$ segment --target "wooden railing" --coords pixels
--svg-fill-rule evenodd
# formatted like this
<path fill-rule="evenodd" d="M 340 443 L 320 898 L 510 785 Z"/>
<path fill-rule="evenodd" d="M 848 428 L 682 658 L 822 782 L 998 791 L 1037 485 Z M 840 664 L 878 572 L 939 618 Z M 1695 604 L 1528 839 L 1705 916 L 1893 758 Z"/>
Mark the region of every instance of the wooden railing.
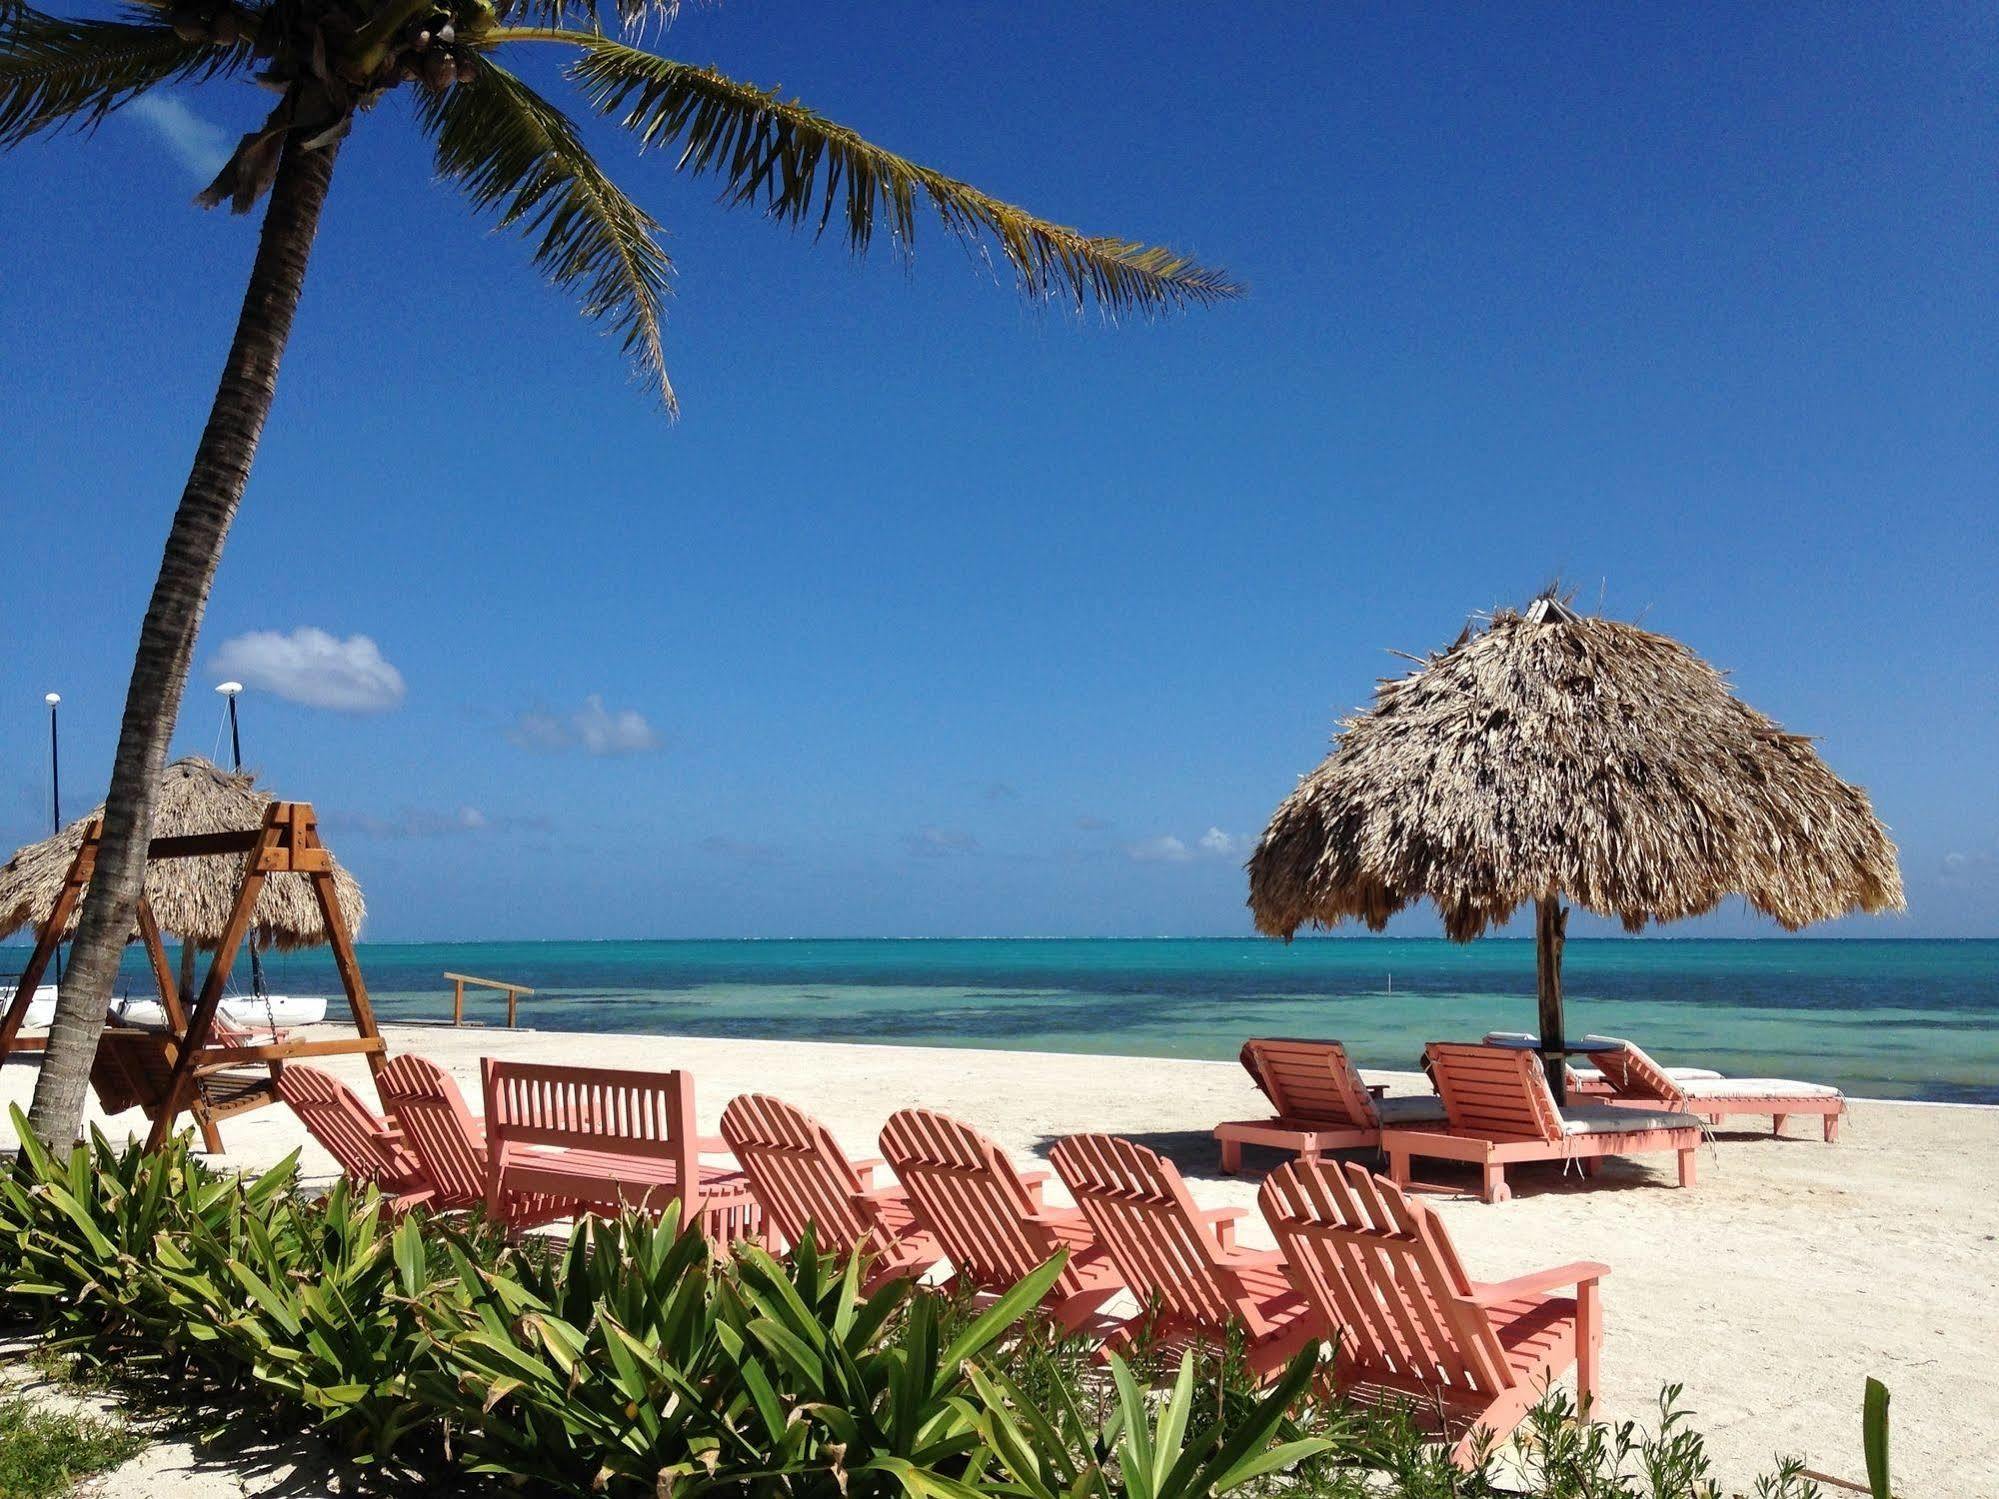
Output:
<path fill-rule="evenodd" d="M 466 986 L 471 985 L 505 992 L 507 999 L 507 1025 L 510 1030 L 516 1025 L 518 999 L 533 994 L 534 990 L 528 987 L 503 981 L 450 972 L 442 976 L 453 984 L 453 1026 L 461 1025 L 463 1012 Z"/>

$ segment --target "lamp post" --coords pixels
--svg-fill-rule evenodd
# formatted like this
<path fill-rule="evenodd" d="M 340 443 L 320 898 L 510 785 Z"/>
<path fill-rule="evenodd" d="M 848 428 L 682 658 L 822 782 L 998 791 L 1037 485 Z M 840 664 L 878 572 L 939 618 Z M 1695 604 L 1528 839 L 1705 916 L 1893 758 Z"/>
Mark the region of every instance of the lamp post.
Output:
<path fill-rule="evenodd" d="M 241 773 L 241 754 L 237 707 L 237 699 L 243 690 L 243 683 L 231 680 L 218 684 L 215 691 L 224 697 L 227 704 L 232 752 L 232 770 Z M 261 995 L 265 992 L 265 982 L 260 960 L 253 937 L 249 952 L 252 974 L 253 993 Z"/>
<path fill-rule="evenodd" d="M 44 701 L 49 711 L 49 722 L 51 765 L 52 830 L 59 832 L 61 827 L 59 773 L 58 708 L 61 701 L 60 693 L 50 692 L 45 694 Z"/>
<path fill-rule="evenodd" d="M 58 708 L 62 698 L 57 692 L 47 692 L 43 698 L 49 712 L 51 775 L 52 830 L 59 833 L 61 828 L 59 769 Z M 55 955 L 56 978 L 59 986 L 61 982 L 63 966 L 61 944 L 57 944 Z"/>
<path fill-rule="evenodd" d="M 243 689 L 243 684 L 235 681 L 225 681 L 217 686 L 215 691 L 226 698 L 232 749 L 232 769 L 241 772 L 241 756 L 236 701 Z"/>

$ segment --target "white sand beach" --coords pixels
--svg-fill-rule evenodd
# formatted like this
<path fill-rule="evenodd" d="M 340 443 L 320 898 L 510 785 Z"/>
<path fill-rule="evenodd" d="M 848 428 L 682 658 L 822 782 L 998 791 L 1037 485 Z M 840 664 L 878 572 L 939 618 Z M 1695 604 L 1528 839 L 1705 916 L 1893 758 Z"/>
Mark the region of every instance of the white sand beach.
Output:
<path fill-rule="evenodd" d="M 1799 1454 L 1812 1469 L 1852 1479 L 1862 1476 L 1859 1411 L 1863 1378 L 1874 1374 L 1892 1389 L 1897 1490 L 1929 1499 L 1989 1499 L 1999 1484 L 1999 1108 L 1855 1102 L 1838 1145 L 1823 1144 L 1812 1119 L 1793 1122 L 1788 1140 L 1731 1130 L 1702 1152 L 1695 1189 L 1674 1188 L 1670 1157 L 1609 1163 L 1591 1187 L 1551 1166 L 1514 1173 L 1515 1201 L 1491 1207 L 1458 1195 L 1434 1198 L 1474 1276 L 1495 1279 L 1575 1258 L 1609 1263 L 1601 1417 L 1651 1421 L 1662 1384 L 1680 1382 L 1726 1487 L 1745 1487 L 1780 1454 Z M 854 1155 L 873 1155 L 880 1124 L 895 1109 L 915 1102 L 948 1108 L 980 1126 L 1027 1162 L 1063 1134 L 1091 1128 L 1131 1134 L 1175 1158 L 1203 1203 L 1253 1205 L 1257 1174 L 1276 1157 L 1252 1152 L 1242 1178 L 1222 1177 L 1209 1131 L 1217 1121 L 1267 1112 L 1234 1064 L 991 1051 L 402 1026 L 385 1029 L 392 1050 L 425 1053 L 451 1069 L 475 1101 L 480 1055 L 695 1071 L 704 1128 L 737 1091 L 775 1092 L 820 1115 Z M 328 1177 L 335 1168 L 282 1108 L 227 1121 L 228 1161 L 256 1170 L 303 1143 L 306 1171 Z M 104 1482 L 104 1494 L 158 1493 L 166 1473 L 195 1493 L 185 1451 L 167 1443 Z M 35 1071 L 17 1064 L 0 1071 L 0 1099 L 26 1103 Z M 1415 1075 L 1368 1074 L 1402 1092 L 1420 1086 Z M 208 1474 L 218 1493 L 246 1491 L 226 1474 Z M 363 1066 L 343 1057 L 333 1068 L 359 1082 Z M 1269 1242 L 1251 1219 L 1244 1241 Z"/>

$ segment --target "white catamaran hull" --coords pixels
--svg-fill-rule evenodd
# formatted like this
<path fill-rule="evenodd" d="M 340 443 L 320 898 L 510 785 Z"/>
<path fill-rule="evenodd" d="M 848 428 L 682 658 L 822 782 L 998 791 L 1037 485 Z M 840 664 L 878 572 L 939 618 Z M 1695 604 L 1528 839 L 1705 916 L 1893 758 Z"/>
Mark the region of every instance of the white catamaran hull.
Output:
<path fill-rule="evenodd" d="M 274 1024 L 282 1029 L 317 1023 L 325 1018 L 327 1002 L 324 996 L 271 995 L 266 998 L 250 996 L 232 996 L 224 999 L 220 1007 L 221 1015 L 238 1025 L 263 1027 Z M 165 1016 L 159 1000 L 134 998 L 114 1003 L 111 1010 L 126 1024 L 144 1028 L 159 1028 L 165 1025 Z"/>

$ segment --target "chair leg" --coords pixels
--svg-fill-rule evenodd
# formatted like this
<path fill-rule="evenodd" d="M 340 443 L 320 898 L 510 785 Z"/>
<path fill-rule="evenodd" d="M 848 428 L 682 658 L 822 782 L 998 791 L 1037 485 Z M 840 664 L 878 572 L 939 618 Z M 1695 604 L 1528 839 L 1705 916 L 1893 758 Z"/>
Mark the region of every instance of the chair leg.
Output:
<path fill-rule="evenodd" d="M 192 1105 L 191 1109 L 203 1140 L 205 1152 L 209 1154 L 221 1154 L 224 1149 L 218 1126 L 207 1108 L 197 1102 Z"/>
<path fill-rule="evenodd" d="M 1828 1143 L 1836 1143 L 1839 1138 L 1841 1115 L 1837 1113 L 1827 1113 L 1823 1118 L 1823 1130 L 1824 1140 Z"/>
<path fill-rule="evenodd" d="M 1599 1283 L 1592 1279 L 1580 1283 L 1577 1288 L 1576 1304 L 1577 1394 L 1580 1413 L 1587 1420 L 1598 1386 L 1600 1349 L 1602 1338 L 1602 1318 Z"/>
<path fill-rule="evenodd" d="M 1389 1179 L 1399 1187 L 1407 1187 L 1410 1182 L 1410 1156 L 1408 1151 L 1391 1144 L 1385 1144 Z"/>
<path fill-rule="evenodd" d="M 1693 1187 L 1696 1182 L 1696 1167 L 1697 1147 L 1684 1149 L 1678 1152 L 1679 1161 L 1678 1170 L 1679 1185 L 1683 1188 Z"/>
<path fill-rule="evenodd" d="M 1773 1137 L 1781 1137 L 1788 1115 L 1781 1113 L 1774 1113 L 1772 1117 L 1772 1131 Z"/>
<path fill-rule="evenodd" d="M 1602 1170 L 1603 1157 L 1587 1156 L 1580 1159 L 1580 1167 L 1582 1174 L 1585 1178 L 1595 1178 Z"/>
<path fill-rule="evenodd" d="M 1481 1166 L 1482 1178 L 1481 1198 L 1485 1203 L 1492 1204 L 1508 1201 L 1513 1195 L 1505 1180 L 1505 1168 L 1503 1163 L 1488 1161 Z"/>
<path fill-rule="evenodd" d="M 1234 1138 L 1221 1138 L 1219 1141 L 1221 1170 L 1225 1173 L 1234 1174 L 1240 1170 L 1242 1154 L 1241 1142 Z"/>

